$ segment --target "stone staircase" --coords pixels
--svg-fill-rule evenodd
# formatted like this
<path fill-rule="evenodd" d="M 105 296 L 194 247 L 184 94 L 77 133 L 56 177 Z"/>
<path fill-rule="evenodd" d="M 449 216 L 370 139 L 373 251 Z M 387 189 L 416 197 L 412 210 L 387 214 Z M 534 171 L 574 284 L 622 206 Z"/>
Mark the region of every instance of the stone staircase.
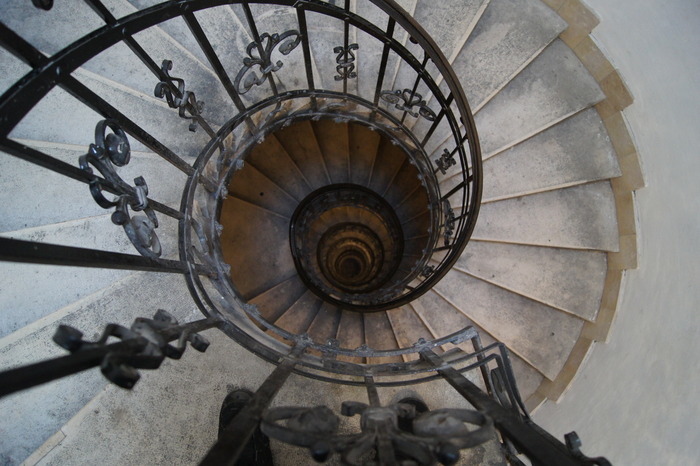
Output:
<path fill-rule="evenodd" d="M 631 101 L 618 75 L 588 37 L 597 20 L 576 0 L 401 0 L 400 5 L 428 31 L 451 62 L 474 113 L 483 155 L 483 199 L 472 239 L 453 269 L 431 290 L 410 304 L 377 312 L 359 312 L 320 299 L 300 277 L 289 247 L 289 222 L 300 202 L 313 191 L 335 183 L 354 183 L 382 194 L 399 216 L 410 253 L 428 232 L 426 194 L 414 168 L 398 147 L 360 125 L 329 120 L 301 121 L 268 136 L 248 154 L 244 167 L 233 176 L 221 213 L 223 252 L 231 268 L 231 280 L 267 321 L 293 333 L 307 333 L 315 340 L 337 339 L 342 347 L 387 350 L 409 347 L 420 338 L 437 339 L 470 325 L 478 330 L 485 345 L 499 340 L 508 346 L 521 395 L 531 411 L 547 399 L 556 401 L 570 384 L 594 341 L 604 341 L 613 319 L 623 270 L 635 266 L 635 227 L 631 191 L 644 185 L 621 112 Z M 130 393 L 107 384 L 97 371 L 82 373 L 1 400 L 0 463 L 81 464 L 96 463 L 190 464 L 199 460 L 214 440 L 219 403 L 232 386 L 257 387 L 272 368 L 215 329 L 205 333 L 213 343 L 206 355 L 186 353 L 183 359 L 145 376 Z M 99 334 L 107 321 L 127 324 L 162 307 L 184 322 L 200 315 L 180 275 L 26 264 L 0 263 L 3 317 L 0 322 L 0 367 L 7 368 L 62 354 L 50 338 L 58 322 L 80 328 L 88 338 Z M 0 159 L 2 237 L 129 253 L 135 252 L 127 237 L 91 199 L 85 186 L 4 154 Z M 154 79 L 122 42 L 85 63 L 73 75 L 191 163 L 209 140 L 205 131 L 187 132 L 187 123 L 153 93 Z M 215 130 L 238 112 L 181 17 L 133 36 L 150 56 L 174 61 L 173 75 L 184 78 L 206 105 L 203 114 Z M 99 116 L 56 87 L 11 132 L 11 138 L 74 165 L 90 144 Z M 77 1 L 57 2 L 50 12 L 40 11 L 27 2 L 3 5 L 0 20 L 46 54 L 53 54 L 105 23 L 88 6 Z M 197 17 L 230 74 L 235 76 L 251 39 L 240 4 L 197 12 Z M 176 208 L 187 176 L 132 139 L 132 162 L 121 169 L 124 180 L 142 176 L 149 182 L 149 197 Z M 340 90 L 344 82 L 334 80 L 335 57 L 330 44 L 342 43 L 342 21 L 310 16 L 308 25 L 318 89 Z M 363 390 L 292 377 L 274 403 L 337 406 L 345 399 L 365 400 Z M 357 30 L 357 78 L 346 82 L 361 95 L 373 94 L 381 48 Z M 281 32 L 297 22 L 293 7 L 251 4 L 260 31 Z M 432 408 L 467 405 L 443 382 L 412 386 Z M 178 222 L 161 215 L 158 231 L 166 260 L 178 258 Z M 31 69 L 0 49 L 0 86 L 4 91 Z M 387 61 L 391 89 L 411 88 L 416 74 L 393 55 Z M 281 86 L 293 90 L 305 84 L 304 63 L 286 58 Z M 160 2 L 145 0 L 104 2 L 117 19 Z M 272 445 L 279 464 L 309 464 L 305 451 Z M 373 222 L 348 208 L 321 219 L 325 228 L 350 221 Z M 382 13 L 368 1 L 352 1 L 352 11 L 381 25 Z M 433 160 L 449 145 L 447 133 L 431 138 L 428 149 Z M 388 358 L 345 358 L 358 363 L 403 362 L 417 357 L 405 355 Z M 442 193 L 459 184 L 459 175 L 449 172 L 439 178 Z M 404 392 L 397 388 L 380 392 L 385 401 Z M 419 50 L 403 32 L 396 36 L 411 50 Z M 419 131 L 429 123 L 420 118 L 406 124 Z M 257 100 L 255 88 L 243 96 L 245 105 Z M 487 460 L 483 450 L 470 459 L 474 464 Z M 411 272 L 408 258 L 397 269 Z"/>

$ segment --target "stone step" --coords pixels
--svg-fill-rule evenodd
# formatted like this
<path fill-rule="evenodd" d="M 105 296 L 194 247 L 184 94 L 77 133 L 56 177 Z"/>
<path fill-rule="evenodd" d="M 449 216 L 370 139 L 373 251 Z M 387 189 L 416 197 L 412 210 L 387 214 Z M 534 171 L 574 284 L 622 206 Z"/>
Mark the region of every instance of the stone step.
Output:
<path fill-rule="evenodd" d="M 603 181 L 485 204 L 481 206 L 478 222 L 473 234 L 473 238 L 482 240 L 565 248 L 617 251 L 619 247 L 614 197 L 609 181 Z"/>
<path fill-rule="evenodd" d="M 77 70 L 73 76 L 154 137 L 162 144 L 191 164 L 195 158 L 210 139 L 200 127 L 193 133 L 188 130 L 189 120 L 184 120 L 178 116 L 177 110 L 169 108 L 166 103 L 144 94 L 139 93 L 112 81 L 85 70 Z M 55 88 L 46 95 L 10 133 L 12 138 L 48 141 L 84 146 L 94 142 L 94 129 L 97 123 L 104 118 L 93 111 L 59 88 Z M 132 150 L 141 151 L 151 151 L 132 136 L 128 137 Z M 67 111 L 72 115 L 70 119 L 64 118 Z"/>
<path fill-rule="evenodd" d="M 258 295 L 245 297 L 248 302 L 256 306 L 263 317 L 270 322 L 274 322 L 281 318 L 289 308 L 303 296 L 306 291 L 306 287 L 297 274 L 295 273 L 288 278 L 282 280 Z"/>
<path fill-rule="evenodd" d="M 262 143 L 254 146 L 250 153 L 246 158 L 245 163 L 253 165 L 255 167 L 267 177 L 281 187 L 299 201 L 303 200 L 313 189 L 311 185 L 299 168 L 287 153 L 274 134 L 267 136 Z"/>
<path fill-rule="evenodd" d="M 352 349 L 357 348 L 365 343 L 364 315 L 360 313 L 343 309 L 341 313 L 340 321 L 336 336 L 340 347 Z M 338 360 L 358 363 L 365 362 L 363 358 L 355 358 L 343 356 L 338 356 Z"/>
<path fill-rule="evenodd" d="M 257 170 L 252 164 L 248 164 L 246 167 L 235 173 L 228 187 L 230 195 L 285 217 L 291 217 L 298 204 L 298 200 L 291 194 L 285 190 L 285 186 L 274 182 L 263 173 Z"/>
<path fill-rule="evenodd" d="M 394 335 L 400 347 L 405 348 L 410 347 L 422 338 L 428 341 L 434 338 L 429 329 L 412 308 L 408 305 L 402 307 L 386 311 L 387 316 L 394 331 Z M 411 354 L 404 359 L 409 360 L 416 360 L 420 357 L 416 354 Z"/>
<path fill-rule="evenodd" d="M 387 316 L 386 312 L 368 312 L 363 314 L 364 322 L 364 329 L 366 344 L 371 348 L 375 350 L 390 350 L 399 348 L 392 325 Z M 393 356 L 391 357 L 382 357 L 368 358 L 368 363 L 373 364 L 381 364 L 403 362 L 402 356 Z"/>
<path fill-rule="evenodd" d="M 288 242 L 289 228 L 288 219 L 232 197 L 223 203 L 220 222 L 223 226 L 221 241 L 225 261 L 231 266 L 231 278 L 239 293 L 245 297 L 255 296 L 268 289 L 279 281 L 279 277 L 288 277 L 295 273 L 295 269 Z M 256 245 L 254 247 L 239 248 L 231 246 L 238 244 Z"/>
<path fill-rule="evenodd" d="M 539 0 L 491 0 L 470 37 L 452 64 L 465 92 L 472 109 L 476 111 L 534 58 L 567 27 L 566 22 Z"/>
<path fill-rule="evenodd" d="M 93 200 L 87 184 L 70 179 L 39 166 L 4 154 L 0 159 L 0 184 L 5 188 L 0 195 L 0 202 L 3 206 L 3 215 L 0 219 L 0 232 L 10 231 L 101 215 L 111 211 L 102 208 Z M 183 173 L 154 154 L 133 151 L 130 163 L 123 167 L 117 168 L 117 172 L 125 182 L 133 185 L 133 179 L 139 176 L 143 176 L 148 185 L 150 199 L 178 208 L 186 177 Z M 85 147 L 38 141 L 19 140 L 19 142 L 69 164 L 77 168 L 79 157 L 87 153 L 88 143 Z M 41 181 L 41 190 L 37 189 L 37 183 L 27 183 L 28 179 Z"/>
<path fill-rule="evenodd" d="M 483 198 L 485 202 L 508 198 L 621 176 L 616 154 L 603 123 L 595 109 L 588 109 L 485 161 L 483 167 L 485 180 L 490 180 L 484 184 Z"/>
<path fill-rule="evenodd" d="M 315 342 L 323 344 L 327 342 L 327 340 L 336 338 L 341 315 L 341 310 L 339 307 L 323 302 L 317 314 L 311 324 L 308 330 L 308 334 Z"/>
<path fill-rule="evenodd" d="M 434 291 L 430 291 L 417 300 L 413 301 L 410 306 L 435 338 L 448 335 L 463 327 L 472 326 L 479 334 L 484 348 L 496 341 L 486 331 L 459 311 L 439 294 Z M 510 352 L 510 357 L 516 379 L 523 399 L 527 399 L 537 389 L 544 378 L 542 374 L 528 362 L 523 359 L 516 353 Z M 468 342 L 458 346 L 465 352 L 470 353 L 474 351 L 472 344 Z M 474 382 L 483 386 L 483 382 L 473 371 L 466 376 L 473 378 Z M 443 348 L 448 350 L 455 347 L 451 343 Z"/>
<path fill-rule="evenodd" d="M 293 334 L 301 334 L 306 333 L 320 309 L 322 302 L 314 293 L 307 289 L 304 294 L 277 319 L 274 323 L 279 327 Z"/>
<path fill-rule="evenodd" d="M 560 40 L 555 40 L 475 116 L 483 155 L 486 159 L 532 136 L 603 99 L 604 95 L 594 79 L 570 49 Z"/>
<path fill-rule="evenodd" d="M 367 186 L 371 177 L 371 168 L 374 164 L 374 160 L 378 152 L 381 138 L 378 133 L 358 124 L 349 124 L 350 154 L 350 179 L 352 183 Z"/>
<path fill-rule="evenodd" d="M 350 182 L 350 151 L 349 128 L 347 124 L 339 124 L 327 119 L 323 119 L 318 121 L 312 121 L 312 125 L 315 137 L 323 154 L 325 164 L 329 172 L 332 183 L 346 183 Z"/>
<path fill-rule="evenodd" d="M 504 343 L 514 352 L 527 361 L 552 381 L 561 370 L 582 329 L 583 321 L 542 304 L 456 271 L 450 271 L 433 289 L 446 299 L 496 339 Z M 541 345 L 545 340 L 548 345 Z"/>
<path fill-rule="evenodd" d="M 390 142 L 387 138 L 383 138 L 380 144 L 372 167 L 371 174 L 367 187 L 380 194 L 385 192 L 389 188 L 392 181 L 401 168 L 407 157 L 403 150 Z"/>
<path fill-rule="evenodd" d="M 152 317 L 158 309 L 165 309 L 182 322 L 202 318 L 191 298 L 183 278 L 177 274 L 143 273 L 133 273 L 120 279 L 104 280 L 102 290 L 76 300 L 74 296 L 70 305 L 52 313 L 0 340 L 0 365 L 3 369 L 65 355 L 66 351 L 54 344 L 51 339 L 58 325 L 63 324 L 73 326 L 83 332 L 87 340 L 97 339 L 108 322 L 116 323 L 129 327 L 136 317 Z M 18 464 L 34 451 L 71 418 L 107 384 L 99 369 L 92 369 L 4 398 L 0 402 L 0 430 L 4 433 L 0 438 L 0 449 L 3 453 L 3 462 Z M 81 286 L 73 286 L 69 283 L 62 282 L 60 287 L 69 290 L 79 290 Z M 142 371 L 143 378 L 147 380 L 149 371 Z M 38 292 L 42 287 L 36 286 Z"/>
<path fill-rule="evenodd" d="M 607 256 L 604 252 L 574 250 L 477 241 L 471 241 L 456 264 L 455 269 L 542 303 L 565 311 L 590 321 L 595 321 L 601 300 L 607 271 Z"/>
<path fill-rule="evenodd" d="M 0 278 L 7 292 L 1 295 L 1 303 L 5 311 L 0 330 L 0 336 L 8 334 L 79 299 L 107 286 L 112 282 L 127 276 L 133 272 L 127 270 L 105 269 L 98 269 L 22 263 L 0 262 Z M 99 216 L 2 233 L 4 237 L 37 242 L 101 250 L 135 255 L 139 255 L 121 226 L 114 225 L 108 214 Z M 159 227 L 156 231 L 160 239 L 163 251 L 163 258 L 176 259 L 178 255 L 177 234 L 177 222 L 163 218 Z"/>
<path fill-rule="evenodd" d="M 321 188 L 331 182 L 330 175 L 326 166 L 325 161 L 312 127 L 310 121 L 302 121 L 280 130 L 274 133 L 280 144 L 302 173 L 313 189 Z"/>

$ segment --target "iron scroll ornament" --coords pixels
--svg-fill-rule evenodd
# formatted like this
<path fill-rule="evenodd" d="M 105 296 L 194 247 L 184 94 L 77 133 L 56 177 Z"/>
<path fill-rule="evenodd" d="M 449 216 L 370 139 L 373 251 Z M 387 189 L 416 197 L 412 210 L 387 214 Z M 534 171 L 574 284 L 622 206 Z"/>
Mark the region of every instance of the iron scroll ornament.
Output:
<path fill-rule="evenodd" d="M 357 73 L 354 71 L 355 67 L 354 63 L 356 58 L 352 50 L 358 50 L 360 46 L 356 43 L 354 43 L 347 46 L 348 47 L 338 46 L 333 49 L 334 53 L 338 54 L 336 60 L 337 65 L 336 68 L 338 75 L 334 76 L 335 81 L 340 81 L 344 79 L 352 79 L 357 78 Z"/>
<path fill-rule="evenodd" d="M 325 462 L 332 453 L 341 454 L 341 464 L 356 466 L 368 464 L 366 460 L 371 451 L 388 447 L 408 462 L 399 464 L 433 465 L 437 461 L 443 464 L 455 464 L 460 458 L 459 450 L 472 448 L 491 440 L 495 434 L 493 420 L 481 412 L 461 409 L 442 409 L 418 414 L 411 404 L 396 404 L 385 407 L 367 405 L 363 403 L 344 401 L 341 407 L 341 414 L 350 417 L 361 414 L 360 433 L 352 434 L 338 434 L 339 419 L 326 405 L 312 408 L 292 407 L 280 407 L 267 410 L 263 415 L 261 426 L 263 432 L 274 439 L 290 444 L 308 448 L 315 461 Z M 398 426 L 399 417 L 412 422 L 413 433 L 400 430 Z"/>
<path fill-rule="evenodd" d="M 239 94 L 244 94 L 250 90 L 254 85 L 261 85 L 270 74 L 279 70 L 283 66 L 283 62 L 278 60 L 274 64 L 271 58 L 274 50 L 276 49 L 284 55 L 288 55 L 293 50 L 301 43 L 301 34 L 296 30 L 290 30 L 281 34 L 273 33 L 275 34 L 264 33 L 260 36 L 260 40 L 251 42 L 247 47 L 246 51 L 249 56 L 243 59 L 244 64 L 238 73 L 235 79 L 234 85 Z M 260 73 L 259 77 L 252 68 L 259 65 Z"/>
<path fill-rule="evenodd" d="M 186 91 L 184 79 L 170 76 L 170 71 L 174 65 L 171 60 L 163 60 L 161 70 L 167 80 L 159 82 L 154 89 L 154 95 L 159 98 L 165 98 L 170 108 L 178 108 L 178 113 L 181 118 L 192 120 L 189 126 L 189 131 L 194 132 L 196 131 L 197 124 L 201 118 L 201 113 L 204 108 L 204 102 L 197 101 L 194 93 L 190 91 Z"/>
<path fill-rule="evenodd" d="M 112 223 L 123 227 L 130 241 L 141 255 L 151 258 L 159 258 L 162 252 L 161 245 L 155 230 L 158 226 L 158 221 L 154 211 L 148 204 L 148 187 L 144 178 L 140 176 L 134 179 L 135 186 L 131 186 L 122 179 L 116 171 L 115 166 L 122 167 L 130 162 L 130 147 L 126 134 L 114 120 L 102 120 L 97 125 L 95 131 L 95 144 L 90 144 L 88 153 L 79 158 L 79 167 L 90 174 L 94 173 L 90 165 L 95 167 L 111 185 L 117 197 L 111 200 L 103 194 L 105 187 L 100 179 L 94 179 L 89 183 L 90 193 L 97 204 L 106 209 L 117 207 L 111 216 Z M 129 214 L 129 207 L 136 212 L 142 212 L 146 215 L 137 215 L 133 217 Z"/>
<path fill-rule="evenodd" d="M 395 108 L 399 110 L 404 111 L 414 117 L 422 116 L 424 118 L 429 121 L 434 121 L 437 117 L 435 113 L 428 107 L 426 102 L 419 93 L 413 92 L 409 89 L 402 90 L 386 90 L 381 92 L 381 99 L 390 104 L 394 104 Z M 418 113 L 413 110 L 414 106 L 418 106 Z"/>

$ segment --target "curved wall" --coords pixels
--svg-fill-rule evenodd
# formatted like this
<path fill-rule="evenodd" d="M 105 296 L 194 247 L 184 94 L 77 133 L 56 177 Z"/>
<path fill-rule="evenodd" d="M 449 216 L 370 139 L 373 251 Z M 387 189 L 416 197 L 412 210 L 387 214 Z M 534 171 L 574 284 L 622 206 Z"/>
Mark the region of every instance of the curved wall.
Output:
<path fill-rule="evenodd" d="M 700 404 L 697 399 L 700 376 L 697 359 L 700 352 L 699 324 L 700 282 L 698 267 L 700 263 L 700 55 L 700 4 L 695 0 L 654 1 L 624 0 L 585 0 L 600 18 L 600 24 L 591 34 L 625 79 L 635 99 L 633 104 L 624 111 L 639 150 L 647 187 L 636 192 L 635 199 L 638 216 L 639 269 L 626 272 L 617 317 L 607 344 L 597 344 L 570 390 L 558 404 L 545 404 L 534 419 L 559 438 L 568 431 L 577 430 L 583 442 L 583 452 L 592 455 L 604 455 L 615 464 L 696 464 L 698 456 L 696 443 L 700 427 Z"/>

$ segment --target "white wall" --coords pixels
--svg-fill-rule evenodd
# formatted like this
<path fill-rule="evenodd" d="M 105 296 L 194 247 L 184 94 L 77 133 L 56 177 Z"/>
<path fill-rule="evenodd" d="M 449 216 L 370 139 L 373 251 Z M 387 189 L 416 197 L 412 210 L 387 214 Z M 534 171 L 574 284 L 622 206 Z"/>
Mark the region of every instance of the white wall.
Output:
<path fill-rule="evenodd" d="M 699 0 L 585 0 L 602 21 L 592 34 L 613 64 L 620 70 L 636 100 L 625 112 L 641 155 L 647 187 L 636 192 L 640 260 L 639 269 L 627 273 L 617 319 L 608 344 L 597 344 L 589 360 L 569 391 L 558 405 L 545 405 L 534 419 L 556 436 L 575 429 L 583 439 L 583 452 L 592 455 L 605 455 L 616 465 L 688 465 L 700 463 L 700 336 L 698 305 L 700 301 L 700 6 Z"/>

